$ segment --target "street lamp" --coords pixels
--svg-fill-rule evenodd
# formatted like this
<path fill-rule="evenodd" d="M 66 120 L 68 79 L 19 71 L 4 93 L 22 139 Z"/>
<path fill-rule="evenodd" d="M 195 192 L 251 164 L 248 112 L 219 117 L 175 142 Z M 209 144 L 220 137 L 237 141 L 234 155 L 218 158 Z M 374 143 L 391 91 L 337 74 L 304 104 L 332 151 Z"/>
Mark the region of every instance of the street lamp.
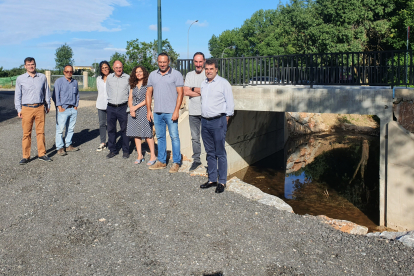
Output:
<path fill-rule="evenodd" d="M 195 20 L 195 21 L 191 23 L 188 30 L 187 43 L 187 59 L 189 59 L 189 33 L 191 26 L 195 23 L 199 21 L 197 20 Z"/>
<path fill-rule="evenodd" d="M 158 18 L 157 22 L 158 38 L 158 53 L 159 55 L 162 51 L 162 27 L 161 10 L 161 0 L 158 0 L 157 7 L 157 16 Z"/>
<path fill-rule="evenodd" d="M 234 49 L 237 47 L 235 46 L 228 46 L 230 47 L 226 47 L 223 51 L 221 57 L 222 58 L 223 58 L 225 50 L 228 49 Z"/>

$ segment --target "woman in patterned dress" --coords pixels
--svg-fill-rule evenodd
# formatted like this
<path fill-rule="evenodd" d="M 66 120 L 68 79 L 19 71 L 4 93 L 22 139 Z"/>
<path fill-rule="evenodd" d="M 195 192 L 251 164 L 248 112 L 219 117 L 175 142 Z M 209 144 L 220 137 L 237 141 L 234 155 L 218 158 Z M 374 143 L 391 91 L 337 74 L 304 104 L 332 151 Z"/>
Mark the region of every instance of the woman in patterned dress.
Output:
<path fill-rule="evenodd" d="M 141 138 L 145 138 L 149 147 L 151 156 L 149 162 L 146 164 L 149 166 L 154 164 L 156 160 L 156 157 L 154 149 L 154 141 L 152 131 L 152 124 L 147 119 L 147 112 L 145 98 L 146 98 L 147 84 L 149 73 L 143 66 L 135 66 L 133 69 L 129 79 L 130 89 L 128 104 L 130 111 L 128 118 L 126 135 L 135 138 L 135 142 L 138 155 L 135 164 L 140 164 L 145 160 L 143 156 L 141 146 L 142 142 Z"/>

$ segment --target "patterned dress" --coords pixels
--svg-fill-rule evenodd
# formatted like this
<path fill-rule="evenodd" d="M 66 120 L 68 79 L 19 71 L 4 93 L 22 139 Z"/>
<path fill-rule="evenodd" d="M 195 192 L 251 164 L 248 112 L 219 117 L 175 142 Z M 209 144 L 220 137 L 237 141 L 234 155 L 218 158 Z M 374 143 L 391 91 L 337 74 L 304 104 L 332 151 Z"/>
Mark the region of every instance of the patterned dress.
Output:
<path fill-rule="evenodd" d="M 135 111 L 135 118 L 128 114 L 128 119 L 127 126 L 126 135 L 132 137 L 149 138 L 153 138 L 152 131 L 152 124 L 147 119 L 147 111 L 146 104 Z M 135 106 L 145 100 L 146 96 L 147 87 L 146 85 L 142 85 L 139 90 L 136 86 L 132 92 L 132 105 Z"/>

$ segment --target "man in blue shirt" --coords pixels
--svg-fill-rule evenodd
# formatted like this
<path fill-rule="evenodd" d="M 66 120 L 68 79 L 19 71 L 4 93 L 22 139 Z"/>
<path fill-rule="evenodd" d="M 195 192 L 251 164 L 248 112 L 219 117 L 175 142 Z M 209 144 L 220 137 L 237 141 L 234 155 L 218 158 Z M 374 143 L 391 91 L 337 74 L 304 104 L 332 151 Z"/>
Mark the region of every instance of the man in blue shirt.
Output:
<path fill-rule="evenodd" d="M 206 80 L 201 83 L 201 107 L 202 125 L 201 132 L 205 150 L 207 154 L 208 174 L 208 181 L 199 187 L 203 189 L 208 188 L 213 186 L 217 186 L 215 192 L 220 193 L 224 192 L 226 186 L 227 172 L 227 159 L 225 147 L 225 141 L 229 117 L 234 115 L 234 103 L 232 91 L 230 83 L 225 79 L 217 75 L 218 70 L 217 65 L 215 60 L 210 59 L 205 62 L 205 68 Z"/>
<path fill-rule="evenodd" d="M 73 68 L 70 64 L 64 67 L 64 77 L 57 79 L 54 85 L 53 99 L 54 99 L 56 107 L 56 146 L 58 155 L 63 156 L 67 154 L 66 152 L 73 152 L 80 149 L 72 146 L 72 139 L 77 117 L 77 111 L 79 100 L 78 82 L 72 78 L 73 72 Z M 63 139 L 63 131 L 66 127 L 66 133 L 65 142 Z"/>
<path fill-rule="evenodd" d="M 24 66 L 26 70 L 25 74 L 19 76 L 16 81 L 15 96 L 15 107 L 18 113 L 18 117 L 22 119 L 23 138 L 22 140 L 23 158 L 19 163 L 20 165 L 24 165 L 28 163 L 30 159 L 31 145 L 31 134 L 33 126 L 33 122 L 35 122 L 38 156 L 39 160 L 48 162 L 52 161 L 46 154 L 44 129 L 45 121 L 45 114 L 49 112 L 50 106 L 50 90 L 45 75 L 36 72 L 36 64 L 35 59 L 31 57 L 27 57 L 24 61 Z"/>

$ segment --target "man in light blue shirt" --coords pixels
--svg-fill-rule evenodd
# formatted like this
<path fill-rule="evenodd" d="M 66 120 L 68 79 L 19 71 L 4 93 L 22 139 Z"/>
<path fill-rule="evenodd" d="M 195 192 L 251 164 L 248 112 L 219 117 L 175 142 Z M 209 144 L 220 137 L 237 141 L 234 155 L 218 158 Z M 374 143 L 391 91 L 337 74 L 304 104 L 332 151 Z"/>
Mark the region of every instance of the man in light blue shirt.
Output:
<path fill-rule="evenodd" d="M 19 76 L 16 81 L 15 96 L 15 107 L 18 113 L 18 117 L 22 119 L 23 138 L 22 140 L 23 158 L 19 163 L 20 165 L 24 165 L 28 163 L 30 159 L 31 147 L 31 135 L 33 126 L 33 122 L 35 122 L 38 156 L 39 160 L 48 162 L 53 161 L 46 155 L 45 134 L 45 115 L 50 111 L 50 90 L 45 75 L 36 72 L 36 64 L 35 59 L 31 57 L 27 57 L 24 61 L 24 66 L 26 70 L 25 74 Z"/>
<path fill-rule="evenodd" d="M 201 110 L 202 122 L 201 133 L 207 157 L 208 171 L 208 181 L 199 187 L 203 189 L 216 186 L 215 193 L 220 193 L 224 192 L 226 186 L 227 172 L 227 159 L 225 147 L 225 139 L 227 130 L 227 126 L 229 118 L 234 115 L 234 101 L 230 83 L 225 79 L 217 75 L 218 70 L 216 61 L 212 59 L 208 59 L 205 64 L 206 79 L 201 85 Z"/>
<path fill-rule="evenodd" d="M 72 142 L 77 116 L 77 110 L 79 102 L 79 97 L 78 84 L 76 80 L 72 78 L 73 72 L 73 68 L 70 64 L 64 67 L 64 76 L 56 80 L 54 86 L 53 98 L 56 106 L 56 137 L 55 141 L 58 155 L 63 156 L 67 154 L 66 152 L 74 152 L 80 149 L 76 147 L 73 147 Z M 63 131 L 66 127 L 66 136 L 64 142 L 63 135 Z"/>

